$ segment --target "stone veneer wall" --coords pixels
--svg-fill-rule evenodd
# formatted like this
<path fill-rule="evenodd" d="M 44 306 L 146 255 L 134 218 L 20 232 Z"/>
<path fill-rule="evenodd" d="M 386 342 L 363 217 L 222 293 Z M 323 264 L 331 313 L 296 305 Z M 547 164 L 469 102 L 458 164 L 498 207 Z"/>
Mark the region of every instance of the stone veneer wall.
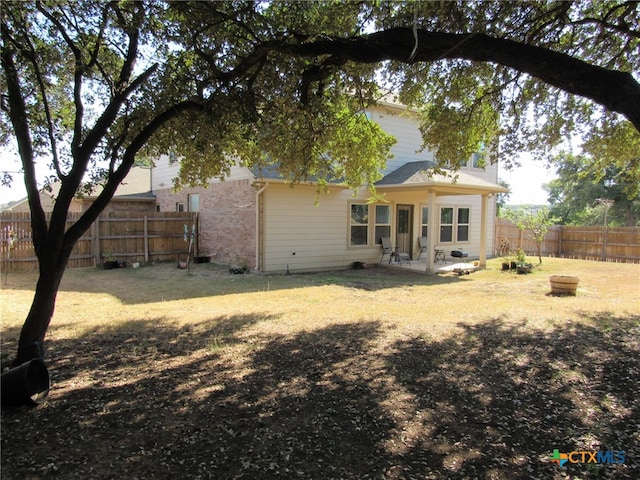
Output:
<path fill-rule="evenodd" d="M 198 254 L 202 256 L 211 255 L 211 261 L 236 266 L 245 266 L 252 269 L 256 268 L 256 190 L 249 179 L 211 183 L 208 188 L 186 188 L 176 193 L 168 189 L 156 191 L 157 203 L 160 207 L 160 211 L 176 211 L 176 203 L 183 203 L 186 211 L 188 204 L 188 194 L 199 194 L 200 198 L 199 217 L 200 221 L 199 250 Z"/>

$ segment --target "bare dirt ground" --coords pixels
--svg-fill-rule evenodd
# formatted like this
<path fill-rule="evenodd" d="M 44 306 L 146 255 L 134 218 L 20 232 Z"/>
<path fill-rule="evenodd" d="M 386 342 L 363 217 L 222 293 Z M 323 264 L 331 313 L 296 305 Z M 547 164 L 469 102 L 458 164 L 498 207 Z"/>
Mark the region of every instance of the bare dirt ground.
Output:
<path fill-rule="evenodd" d="M 2 479 L 446 479 L 640 479 L 640 266 L 545 260 L 546 265 L 525 277 L 499 271 L 498 264 L 466 277 L 430 277 L 385 269 L 284 276 L 233 275 L 215 265 L 198 265 L 188 276 L 167 265 L 117 271 L 68 271 L 48 338 L 47 359 L 53 385 L 47 402 L 34 409 L 20 408 L 1 412 Z M 14 275 L 2 291 L 2 360 L 14 354 L 20 326 L 32 296 L 33 275 Z M 550 460 L 554 449 L 567 453 L 574 451 L 624 451 L 624 464 L 568 463 L 561 468 Z M 580 273 L 581 282 L 577 297 L 550 297 L 547 274 L 568 271 Z"/>

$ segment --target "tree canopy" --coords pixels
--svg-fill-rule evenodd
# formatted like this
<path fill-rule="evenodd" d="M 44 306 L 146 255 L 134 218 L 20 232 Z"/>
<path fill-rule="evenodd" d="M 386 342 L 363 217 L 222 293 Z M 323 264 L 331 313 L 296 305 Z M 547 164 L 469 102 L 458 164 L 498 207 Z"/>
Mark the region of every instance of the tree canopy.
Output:
<path fill-rule="evenodd" d="M 613 163 L 603 166 L 604 171 L 594 172 L 592 158 L 567 154 L 562 154 L 553 159 L 558 177 L 545 186 L 549 200 L 551 213 L 564 224 L 591 225 L 603 225 L 606 213 L 608 225 L 636 226 L 640 221 L 640 184 L 636 179 L 636 174 L 627 170 L 622 170 Z"/>
<path fill-rule="evenodd" d="M 1 10 L 2 113 L 0 117 L 0 141 L 16 140 L 21 159 L 32 215 L 33 236 L 41 271 L 33 306 L 24 325 L 21 346 L 44 339 L 61 277 L 74 244 L 103 210 L 137 158 L 172 151 L 182 158 L 180 183 L 202 183 L 212 176 L 224 176 L 232 162 L 277 164 L 284 175 L 294 182 L 312 175 L 321 179 L 342 178 L 353 188 L 375 182 L 394 141 L 363 115 L 365 108 L 389 93 L 420 112 L 424 146 L 436 150 L 440 161 L 455 163 L 483 147 L 509 165 L 520 150 L 544 155 L 576 134 L 600 158 L 624 168 L 636 164 L 640 126 L 640 85 L 637 80 L 640 36 L 638 2 L 506 2 L 284 1 L 280 2 L 40 1 L 27 2 L 7 0 Z M 37 162 L 49 164 L 61 186 L 50 222 L 46 223 L 35 175 Z M 105 184 L 92 206 L 69 229 L 64 226 L 70 203 L 88 177 Z"/>

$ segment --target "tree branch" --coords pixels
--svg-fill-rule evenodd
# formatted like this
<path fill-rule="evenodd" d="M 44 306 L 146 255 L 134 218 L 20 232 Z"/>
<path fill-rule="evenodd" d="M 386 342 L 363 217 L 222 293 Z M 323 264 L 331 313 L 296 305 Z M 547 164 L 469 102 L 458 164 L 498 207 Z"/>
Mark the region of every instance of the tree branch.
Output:
<path fill-rule="evenodd" d="M 52 23 L 63 38 L 65 42 L 72 52 L 75 60 L 74 77 L 74 86 L 73 93 L 75 109 L 74 132 L 71 147 L 73 151 L 78 148 L 81 141 L 83 126 L 84 107 L 81 96 L 84 70 L 82 52 L 69 35 L 66 29 L 58 19 L 45 8 L 43 7 L 42 2 L 39 1 L 36 3 L 38 11 L 48 19 Z"/>
<path fill-rule="evenodd" d="M 520 71 L 567 92 L 591 99 L 610 110 L 624 115 L 640 133 L 640 85 L 630 73 L 607 69 L 590 64 L 566 54 L 505 39 L 495 38 L 480 33 L 456 34 L 418 30 L 418 46 L 413 62 L 431 62 L 447 59 L 461 59 L 496 63 Z M 376 63 L 387 60 L 409 63 L 409 56 L 415 46 L 415 37 L 411 28 L 394 28 L 353 39 L 324 39 L 307 43 L 294 44 L 288 43 L 272 44 L 272 49 L 285 53 L 306 56 L 332 55 L 338 54 L 347 59 L 362 63 Z"/>
<path fill-rule="evenodd" d="M 133 71 L 138 52 L 140 29 L 136 27 L 127 29 L 124 28 L 124 24 L 126 23 L 119 6 L 114 1 L 113 7 L 116 12 L 118 17 L 123 22 L 123 28 L 126 32 L 129 39 L 127 50 L 124 63 L 121 69 L 119 78 L 116 85 L 116 92 L 119 92 L 128 85 Z M 136 12 L 133 16 L 136 17 L 143 15 L 144 6 L 143 8 L 142 3 L 136 4 Z"/>
<path fill-rule="evenodd" d="M 124 152 L 119 168 L 111 173 L 101 192 L 92 204 L 72 226 L 65 232 L 65 242 L 76 242 L 87 229 L 98 217 L 111 200 L 118 187 L 124 180 L 134 163 L 137 154 L 147 143 L 153 134 L 169 122 L 188 111 L 202 111 L 206 108 L 203 104 L 193 101 L 185 101 L 175 105 L 159 114 L 142 129 L 139 134 L 134 137 Z"/>
<path fill-rule="evenodd" d="M 47 132 L 51 146 L 52 162 L 57 175 L 62 178 L 63 174 L 60 165 L 58 154 L 58 149 L 48 96 L 35 49 L 29 37 L 25 37 L 30 52 L 22 52 L 30 62 L 34 70 L 35 79 L 39 89 L 46 120 Z"/>
<path fill-rule="evenodd" d="M 2 22 L 2 35 L 3 41 L 1 57 L 2 66 L 4 70 L 8 93 L 9 117 L 13 126 L 24 171 L 24 179 L 31 212 L 31 222 L 34 246 L 37 256 L 46 237 L 47 223 L 40 199 L 35 170 L 33 147 L 29 131 L 27 110 L 20 86 L 19 74 L 15 64 L 8 36 L 8 27 Z"/>

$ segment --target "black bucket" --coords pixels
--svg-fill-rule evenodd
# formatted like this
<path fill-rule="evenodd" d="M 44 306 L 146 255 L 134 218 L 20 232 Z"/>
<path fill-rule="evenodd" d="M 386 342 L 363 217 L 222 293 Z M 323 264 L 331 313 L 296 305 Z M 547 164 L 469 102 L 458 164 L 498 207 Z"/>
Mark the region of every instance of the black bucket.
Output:
<path fill-rule="evenodd" d="M 0 387 L 1 391 L 1 400 L 2 408 L 26 405 L 33 407 L 37 406 L 45 401 L 48 395 L 50 386 L 50 380 L 49 373 L 46 366 L 42 360 L 37 358 L 29 361 L 2 374 Z"/>

